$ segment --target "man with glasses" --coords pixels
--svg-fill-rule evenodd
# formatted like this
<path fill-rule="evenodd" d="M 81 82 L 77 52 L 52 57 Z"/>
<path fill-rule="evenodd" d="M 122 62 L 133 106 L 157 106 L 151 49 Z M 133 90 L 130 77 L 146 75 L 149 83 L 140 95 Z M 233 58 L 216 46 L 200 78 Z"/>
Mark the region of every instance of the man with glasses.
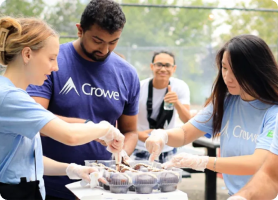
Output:
<path fill-rule="evenodd" d="M 154 53 L 150 67 L 153 73 L 153 78 L 149 78 L 141 81 L 139 104 L 138 122 L 137 127 L 139 139 L 135 150 L 132 157 L 136 160 L 148 160 L 150 155 L 144 145 L 145 140 L 150 136 L 152 129 L 169 129 L 175 127 L 177 113 L 183 123 L 187 122 L 190 118 L 190 94 L 188 86 L 185 82 L 172 76 L 176 70 L 175 59 L 174 55 L 172 53 L 166 51 L 162 51 Z M 158 159 L 161 164 L 169 160 L 177 151 L 173 147 L 165 146 L 161 154 Z"/>

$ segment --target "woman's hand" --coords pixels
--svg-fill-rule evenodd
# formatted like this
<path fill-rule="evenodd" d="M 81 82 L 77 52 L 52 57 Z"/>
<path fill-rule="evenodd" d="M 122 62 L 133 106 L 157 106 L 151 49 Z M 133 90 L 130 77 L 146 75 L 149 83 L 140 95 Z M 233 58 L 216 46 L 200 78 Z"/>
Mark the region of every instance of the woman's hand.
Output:
<path fill-rule="evenodd" d="M 165 145 L 168 141 L 168 135 L 166 131 L 161 129 L 159 129 L 151 132 L 151 134 L 145 142 L 146 149 L 148 150 L 151 155 L 150 154 L 149 160 L 152 162 L 160 155 Z"/>
<path fill-rule="evenodd" d="M 175 155 L 171 160 L 163 164 L 162 163 L 162 167 L 167 169 L 168 168 L 172 167 L 183 168 L 191 168 L 195 170 L 202 171 L 205 169 L 209 160 L 209 157 L 207 156 L 202 156 L 194 155 L 186 153 L 182 153 Z"/>
<path fill-rule="evenodd" d="M 99 138 L 99 139 L 104 141 L 105 142 L 107 146 L 107 150 L 112 153 L 119 153 L 123 149 L 125 136 L 116 128 L 109 123 L 105 121 L 102 121 L 98 124 L 105 126 L 109 126 L 109 128 L 105 135 Z"/>

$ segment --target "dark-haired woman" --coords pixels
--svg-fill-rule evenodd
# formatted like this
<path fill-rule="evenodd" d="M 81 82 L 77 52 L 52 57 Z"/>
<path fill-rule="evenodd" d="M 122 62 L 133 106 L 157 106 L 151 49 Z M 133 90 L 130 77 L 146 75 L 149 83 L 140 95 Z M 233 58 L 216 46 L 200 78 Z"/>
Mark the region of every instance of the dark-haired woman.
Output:
<path fill-rule="evenodd" d="M 272 135 L 275 128 L 276 116 L 278 112 L 278 68 L 272 53 L 266 43 L 258 37 L 251 35 L 242 35 L 233 38 L 224 45 L 218 53 L 216 60 L 219 71 L 213 87 L 213 91 L 203 110 L 198 113 L 194 118 L 180 128 L 172 129 L 166 131 L 162 130 L 156 130 L 152 132 L 150 137 L 146 141 L 146 146 L 148 150 L 152 155 L 150 159 L 153 160 L 159 155 L 161 150 L 165 144 L 175 147 L 183 146 L 208 133 L 215 137 L 220 132 L 221 158 L 203 156 L 197 156 L 185 153 L 176 155 L 172 160 L 164 164 L 164 167 L 189 167 L 196 170 L 203 170 L 206 168 L 218 172 L 223 173 L 225 183 L 231 195 L 235 193 L 246 184 L 253 174 L 259 169 L 265 158 L 272 141 Z"/>

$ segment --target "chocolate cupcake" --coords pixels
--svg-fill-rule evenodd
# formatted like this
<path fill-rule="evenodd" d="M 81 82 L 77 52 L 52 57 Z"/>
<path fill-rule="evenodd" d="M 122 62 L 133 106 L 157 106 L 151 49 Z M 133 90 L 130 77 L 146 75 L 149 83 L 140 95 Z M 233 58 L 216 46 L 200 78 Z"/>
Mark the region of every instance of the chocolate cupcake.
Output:
<path fill-rule="evenodd" d="M 134 184 L 136 193 L 141 194 L 147 194 L 152 193 L 153 188 L 157 185 L 158 179 L 155 175 L 149 172 L 145 172 L 147 173 L 139 173 L 134 176 Z"/>
<path fill-rule="evenodd" d="M 160 186 L 161 192 L 171 192 L 176 190 L 177 189 L 177 185 L 179 181 L 179 174 L 175 172 L 171 171 L 164 171 L 160 173 Z"/>
<path fill-rule="evenodd" d="M 110 181 L 109 183 L 110 187 L 110 191 L 113 193 L 127 193 L 128 189 L 132 183 L 132 181 L 130 177 L 125 173 L 111 173 L 110 176 Z"/>

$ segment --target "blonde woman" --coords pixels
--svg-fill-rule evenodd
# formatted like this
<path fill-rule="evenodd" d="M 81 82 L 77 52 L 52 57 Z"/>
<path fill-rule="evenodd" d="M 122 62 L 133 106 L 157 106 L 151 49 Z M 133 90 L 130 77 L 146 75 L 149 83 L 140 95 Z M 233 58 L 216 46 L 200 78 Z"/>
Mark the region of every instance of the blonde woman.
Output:
<path fill-rule="evenodd" d="M 109 150 L 114 153 L 120 152 L 123 146 L 124 136 L 115 128 L 107 122 L 79 124 L 70 124 L 63 121 L 34 101 L 25 91 L 29 84 L 38 85 L 42 85 L 50 73 L 58 70 L 57 61 L 57 56 L 59 52 L 59 38 L 55 31 L 50 28 L 46 23 L 40 20 L 32 18 L 24 18 L 16 19 L 8 17 L 0 18 L 0 35 L 5 32 L 5 37 L 1 37 L 0 64 L 8 66 L 3 76 L 0 76 L 0 86 L 1 84 L 0 96 L 0 193 L 3 198 L 8 199 L 45 199 L 45 193 L 43 175 L 67 175 L 72 179 L 84 179 L 89 181 L 89 173 L 94 171 L 92 168 L 71 164 L 57 162 L 49 158 L 43 157 L 40 137 L 39 132 L 59 142 L 72 146 L 81 145 L 99 138 L 105 141 Z"/>

